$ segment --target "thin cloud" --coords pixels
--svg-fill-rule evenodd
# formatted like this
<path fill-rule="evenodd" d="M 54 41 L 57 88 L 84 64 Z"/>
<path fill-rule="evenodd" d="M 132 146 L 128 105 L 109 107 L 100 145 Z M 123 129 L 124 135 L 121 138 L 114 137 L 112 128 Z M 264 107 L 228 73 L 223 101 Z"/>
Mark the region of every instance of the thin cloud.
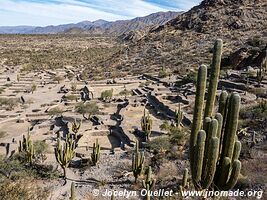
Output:
<path fill-rule="evenodd" d="M 42 26 L 47 25 L 52 25 L 77 22 L 86 20 L 93 21 L 98 19 L 102 19 L 111 21 L 118 20 L 129 19 L 140 16 L 144 16 L 155 12 L 173 10 L 180 10 L 191 7 L 196 4 L 196 0 L 187 1 L 177 0 L 172 1 L 156 0 L 128 0 L 130 1 L 122 0 L 5 0 L 0 2 L 0 26 L 13 25 L 38 25 Z"/>

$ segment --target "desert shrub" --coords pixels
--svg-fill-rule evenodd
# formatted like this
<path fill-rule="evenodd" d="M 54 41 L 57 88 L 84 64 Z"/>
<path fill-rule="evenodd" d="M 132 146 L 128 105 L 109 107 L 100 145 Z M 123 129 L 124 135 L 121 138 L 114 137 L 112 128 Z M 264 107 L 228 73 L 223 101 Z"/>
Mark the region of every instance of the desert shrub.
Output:
<path fill-rule="evenodd" d="M 66 95 L 65 98 L 66 100 L 73 101 L 77 100 L 77 96 L 75 95 Z"/>
<path fill-rule="evenodd" d="M 106 90 L 101 93 L 101 99 L 105 101 L 106 100 L 108 100 L 112 98 L 113 94 L 113 89 L 109 89 L 111 90 Z"/>
<path fill-rule="evenodd" d="M 63 80 L 64 80 L 64 77 L 58 75 L 54 75 L 56 76 L 53 76 L 52 80 L 53 78 L 53 81 L 55 81 L 59 83 Z"/>
<path fill-rule="evenodd" d="M 4 131 L 0 131 L 0 138 L 2 138 L 8 135 L 7 134 L 5 131 Z"/>
<path fill-rule="evenodd" d="M 247 41 L 247 44 L 253 47 L 263 47 L 265 44 L 264 38 L 263 40 L 261 36 L 255 36 L 251 38 L 250 37 Z"/>
<path fill-rule="evenodd" d="M 197 78 L 197 72 L 193 71 L 190 71 L 187 75 L 183 77 L 181 81 L 177 81 L 176 84 L 178 86 L 185 85 L 183 84 L 191 83 L 196 84 Z"/>
<path fill-rule="evenodd" d="M 184 145 L 188 137 L 188 130 L 186 130 L 186 128 L 181 127 L 177 127 L 172 124 L 171 125 L 168 121 L 164 121 L 160 126 L 160 129 L 168 132 L 168 134 L 170 137 L 170 143 L 174 145 Z"/>
<path fill-rule="evenodd" d="M 29 178 L 26 178 L 13 181 L 15 180 L 10 180 L 8 179 L 0 183 L 0 199 L 6 199 L 6 200 L 10 199 L 15 200 L 19 200 L 23 199 L 24 200 L 40 200 L 47 199 L 49 195 L 49 191 L 48 189 L 43 187 L 39 187 L 34 179 Z"/>
<path fill-rule="evenodd" d="M 2 94 L 5 90 L 5 88 L 4 87 L 0 87 L 0 94 Z"/>
<path fill-rule="evenodd" d="M 7 98 L 1 97 L 0 100 L 0 107 L 1 107 L 7 110 L 12 110 L 18 105 L 19 101 L 19 99 L 15 98 Z"/>
<path fill-rule="evenodd" d="M 23 72 L 30 72 L 35 70 L 36 68 L 33 64 L 27 63 L 29 64 L 24 64 L 21 69 L 20 71 Z"/>
<path fill-rule="evenodd" d="M 139 84 L 139 87 L 142 87 L 149 86 L 152 82 L 148 80 L 145 82 L 143 82 Z"/>
<path fill-rule="evenodd" d="M 49 147 L 47 143 L 44 141 L 35 141 L 34 144 L 35 156 L 35 160 L 36 158 L 37 162 L 39 161 L 44 162 L 42 161 L 46 160 L 45 152 L 46 154 L 48 151 L 48 147 Z"/>
<path fill-rule="evenodd" d="M 241 118 L 246 119 L 244 118 L 255 119 L 267 119 L 267 102 L 266 100 L 262 100 L 254 106 L 250 107 L 251 108 L 241 109 L 240 114 Z"/>
<path fill-rule="evenodd" d="M 156 152 L 164 152 L 170 149 L 171 147 L 171 145 L 169 137 L 159 137 L 157 138 L 156 138 L 148 142 L 148 148 L 153 151 Z"/>
<path fill-rule="evenodd" d="M 63 112 L 64 112 L 61 108 L 57 107 L 53 108 L 52 108 L 48 111 L 48 115 L 49 115 L 53 117 L 56 116 L 54 117 L 58 117 L 62 116 Z"/>
<path fill-rule="evenodd" d="M 12 158 L 8 159 L 6 159 L 2 157 L 0 157 L 0 179 L 8 179 L 17 180 L 25 178 L 46 179 L 52 179 L 57 178 L 59 177 L 59 173 L 55 170 L 54 170 L 52 165 L 43 165 L 35 163 L 35 162 L 30 165 L 26 162 L 25 161 L 25 157 L 24 153 L 16 153 Z"/>
<path fill-rule="evenodd" d="M 37 84 L 35 83 L 33 83 L 31 87 L 31 91 L 32 93 L 37 90 Z"/>
<path fill-rule="evenodd" d="M 132 92 L 126 89 L 122 90 L 119 94 L 121 96 L 126 96 L 124 97 L 129 96 L 133 93 Z"/>
<path fill-rule="evenodd" d="M 76 105 L 75 109 L 77 113 L 82 114 L 85 119 L 90 119 L 91 116 L 96 114 L 99 113 L 99 108 L 96 103 L 97 102 L 89 102 L 83 103 L 81 102 Z"/>
<path fill-rule="evenodd" d="M 167 77 L 170 73 L 163 67 L 162 68 L 159 72 L 158 75 L 159 78 L 163 78 Z"/>
<path fill-rule="evenodd" d="M 77 83 L 76 82 L 72 82 L 71 85 L 71 89 L 72 91 L 76 91 L 77 89 Z"/>

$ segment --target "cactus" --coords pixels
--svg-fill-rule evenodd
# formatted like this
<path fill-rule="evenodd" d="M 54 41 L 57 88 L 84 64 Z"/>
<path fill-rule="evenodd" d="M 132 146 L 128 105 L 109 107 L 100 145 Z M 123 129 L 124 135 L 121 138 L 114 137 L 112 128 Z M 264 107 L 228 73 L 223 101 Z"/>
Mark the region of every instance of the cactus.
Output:
<path fill-rule="evenodd" d="M 75 184 L 73 181 L 71 184 L 71 193 L 70 200 L 75 200 L 76 199 L 75 190 Z"/>
<path fill-rule="evenodd" d="M 26 155 L 26 162 L 30 163 L 31 164 L 32 164 L 32 160 L 34 156 L 35 152 L 34 150 L 34 146 L 32 141 L 30 137 L 29 128 L 28 131 L 27 136 L 23 135 L 23 137 L 22 141 L 19 141 L 19 149 L 18 147 L 19 152 L 24 152 Z"/>
<path fill-rule="evenodd" d="M 76 144 L 72 137 L 68 139 L 66 137 L 66 139 L 63 144 L 61 142 L 58 138 L 57 143 L 55 150 L 55 156 L 58 163 L 59 163 L 63 170 L 65 182 L 66 180 L 66 169 L 69 165 L 74 156 Z"/>
<path fill-rule="evenodd" d="M 238 120 L 240 105 L 240 99 L 239 95 L 234 93 L 229 95 L 226 91 L 222 92 L 219 99 L 219 104 L 218 113 L 214 114 L 215 103 L 220 67 L 220 62 L 222 47 L 222 41 L 219 40 L 215 42 L 213 61 L 211 67 L 211 72 L 204 117 L 203 115 L 205 90 L 206 84 L 206 66 L 201 66 L 198 72 L 197 87 L 193 121 L 190 140 L 190 165 L 192 173 L 192 179 L 194 184 L 197 189 L 207 189 L 213 184 L 218 190 L 229 190 L 235 185 L 241 168 L 241 162 L 238 160 L 241 148 L 241 143 L 238 141 L 236 131 L 237 133 Z"/>
<path fill-rule="evenodd" d="M 266 72 L 265 73 L 265 69 L 263 65 L 264 64 L 261 64 L 259 70 L 257 70 L 256 78 L 258 83 L 258 86 L 260 86 L 262 81 L 263 81 L 264 77 Z"/>
<path fill-rule="evenodd" d="M 77 139 L 77 134 L 81 126 L 82 122 L 82 121 L 78 123 L 75 117 L 75 120 L 72 124 L 72 131 L 75 135 L 75 139 Z"/>
<path fill-rule="evenodd" d="M 115 200 L 114 191 L 113 191 L 111 196 L 111 200 Z"/>
<path fill-rule="evenodd" d="M 154 186 L 156 182 L 156 181 L 154 178 L 153 180 L 151 179 L 152 171 L 151 166 L 149 166 L 146 172 L 146 180 L 143 180 L 142 183 L 143 187 L 147 190 L 147 193 L 146 200 L 150 200 L 150 196 L 149 192 Z"/>
<path fill-rule="evenodd" d="M 137 140 L 136 143 L 135 151 L 132 156 L 133 156 L 132 159 L 132 166 L 133 174 L 135 178 L 135 183 L 137 183 L 137 181 L 138 177 L 142 174 L 144 166 L 144 161 L 145 157 L 144 156 L 144 152 L 140 152 L 139 149 L 139 143 Z"/>
<path fill-rule="evenodd" d="M 93 151 L 91 155 L 91 159 L 94 166 L 99 162 L 100 156 L 100 146 L 98 142 L 98 139 L 96 139 L 96 143 L 93 144 Z"/>
<path fill-rule="evenodd" d="M 151 133 L 152 125 L 152 119 L 151 119 L 149 114 L 147 115 L 146 116 L 146 112 L 144 108 L 144 114 L 141 121 L 141 127 L 143 132 L 144 132 L 146 139 L 147 140 L 149 140 L 149 137 Z"/>
<path fill-rule="evenodd" d="M 184 115 L 183 111 L 181 110 L 181 106 L 179 103 L 179 106 L 177 110 L 175 112 L 175 119 L 176 127 L 180 128 L 181 123 L 183 119 Z"/>
<path fill-rule="evenodd" d="M 188 186 L 188 170 L 186 167 L 183 174 L 182 185 L 182 187 L 185 188 Z"/>

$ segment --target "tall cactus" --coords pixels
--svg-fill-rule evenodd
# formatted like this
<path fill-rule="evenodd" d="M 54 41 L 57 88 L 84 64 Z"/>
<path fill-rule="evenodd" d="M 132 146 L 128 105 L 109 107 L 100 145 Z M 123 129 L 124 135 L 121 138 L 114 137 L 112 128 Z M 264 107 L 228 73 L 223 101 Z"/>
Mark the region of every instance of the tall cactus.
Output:
<path fill-rule="evenodd" d="M 34 148 L 34 146 L 30 136 L 29 129 L 26 137 L 24 134 L 23 137 L 22 141 L 19 141 L 19 149 L 18 147 L 19 152 L 24 152 L 26 156 L 26 162 L 30 163 L 31 165 L 32 163 L 32 161 L 35 153 Z"/>
<path fill-rule="evenodd" d="M 147 191 L 147 193 L 146 200 L 150 200 L 150 193 L 149 191 L 155 186 L 156 180 L 151 178 L 152 172 L 151 166 L 149 166 L 146 172 L 146 179 L 142 181 L 143 186 Z"/>
<path fill-rule="evenodd" d="M 184 115 L 183 111 L 181 109 L 181 105 L 180 103 L 178 108 L 175 112 L 175 121 L 176 127 L 180 128 L 181 123 L 183 119 Z"/>
<path fill-rule="evenodd" d="M 197 189 L 208 189 L 213 183 L 217 189 L 224 190 L 230 189 L 236 184 L 241 167 L 240 161 L 238 160 L 241 148 L 241 144 L 238 140 L 236 134 L 237 130 L 240 105 L 240 96 L 235 93 L 228 95 L 227 91 L 222 92 L 219 99 L 219 105 L 218 112 L 214 116 L 214 111 L 217 88 L 220 68 L 220 63 L 222 47 L 222 40 L 217 40 L 214 47 L 214 52 L 207 98 L 204 116 L 203 114 L 206 83 L 207 76 L 206 72 L 207 70 L 205 66 L 200 66 L 198 73 L 197 87 L 195 105 L 190 141 L 190 163 L 192 174 L 193 183 Z"/>
<path fill-rule="evenodd" d="M 91 155 L 91 159 L 94 166 L 99 162 L 100 156 L 100 146 L 98 142 L 98 139 L 96 139 L 96 143 L 93 144 L 93 151 Z"/>
<path fill-rule="evenodd" d="M 136 141 L 135 151 L 132 156 L 133 156 L 132 159 L 132 166 L 133 174 L 135 178 L 135 183 L 137 183 L 137 181 L 138 177 L 142 174 L 144 166 L 144 162 L 145 158 L 144 156 L 144 152 L 140 152 L 139 149 L 139 143 L 140 142 Z"/>
<path fill-rule="evenodd" d="M 55 156 L 58 163 L 59 163 L 63 170 L 65 182 L 66 180 L 66 169 L 69 165 L 74 156 L 75 152 L 75 149 L 76 145 L 74 140 L 72 139 L 74 138 L 70 138 L 62 143 L 61 142 L 58 138 L 57 143 L 55 150 Z"/>
<path fill-rule="evenodd" d="M 146 116 L 146 111 L 144 108 L 144 114 L 141 120 L 141 127 L 143 132 L 144 132 L 146 139 L 147 140 L 149 140 L 149 137 L 151 133 L 152 125 L 152 120 L 149 114 L 149 112 Z"/>

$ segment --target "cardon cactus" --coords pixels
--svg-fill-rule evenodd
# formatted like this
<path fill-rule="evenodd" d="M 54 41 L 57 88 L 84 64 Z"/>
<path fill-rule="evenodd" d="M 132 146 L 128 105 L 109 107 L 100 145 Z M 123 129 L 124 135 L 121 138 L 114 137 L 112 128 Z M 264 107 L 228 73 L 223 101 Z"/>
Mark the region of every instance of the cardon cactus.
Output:
<path fill-rule="evenodd" d="M 132 166 L 133 174 L 135 178 L 135 184 L 137 181 L 138 177 L 142 174 L 144 166 L 144 162 L 145 158 L 144 156 L 144 152 L 140 152 L 139 149 L 139 143 L 140 142 L 136 141 L 135 151 L 132 156 L 133 156 L 132 159 Z"/>
<path fill-rule="evenodd" d="M 91 155 L 91 159 L 94 166 L 99 162 L 100 156 L 100 146 L 98 142 L 98 139 L 96 139 L 96 143 L 93 144 L 93 151 Z"/>
<path fill-rule="evenodd" d="M 24 152 L 26 156 L 26 162 L 30 163 L 31 165 L 34 155 L 35 151 L 34 150 L 34 146 L 32 140 L 31 141 L 29 130 L 28 131 L 27 136 L 23 135 L 23 137 L 22 141 L 19 141 L 19 152 Z"/>
<path fill-rule="evenodd" d="M 64 174 L 64 178 L 66 181 L 66 169 L 69 165 L 74 156 L 75 152 L 75 148 L 76 146 L 75 141 L 71 138 L 69 138 L 67 142 L 67 140 L 63 142 L 63 145 L 58 138 L 57 143 L 55 150 L 55 156 L 58 163 L 59 163 L 63 170 Z"/>
<path fill-rule="evenodd" d="M 177 110 L 175 112 L 175 121 L 176 127 L 180 128 L 184 115 L 183 111 L 181 110 L 181 106 L 179 103 L 179 106 Z"/>
<path fill-rule="evenodd" d="M 150 200 L 150 196 L 149 191 L 155 186 L 156 180 L 151 178 L 152 172 L 151 166 L 149 166 L 146 172 L 146 179 L 142 181 L 143 187 L 147 190 L 147 194 L 146 199 L 149 200 Z"/>
<path fill-rule="evenodd" d="M 238 140 L 236 134 L 237 130 L 240 105 L 240 96 L 235 93 L 228 95 L 227 91 L 222 92 L 219 99 L 219 104 L 218 113 L 214 114 L 215 102 L 219 75 L 222 46 L 222 40 L 217 40 L 214 47 L 214 54 L 212 64 L 206 105 L 204 114 L 203 116 L 205 89 L 206 91 L 207 70 L 206 66 L 200 66 L 198 73 L 196 96 L 193 121 L 190 139 L 190 163 L 192 174 L 192 179 L 194 184 L 197 189 L 207 189 L 213 185 L 216 189 L 223 190 L 231 189 L 236 183 L 240 173 L 241 165 L 240 161 L 238 160 L 241 148 L 241 144 Z"/>
<path fill-rule="evenodd" d="M 149 112 L 146 116 L 146 111 L 144 108 L 144 114 L 141 120 L 141 127 L 143 132 L 144 132 L 146 139 L 147 140 L 149 140 L 149 137 L 151 133 L 152 125 L 152 120 L 149 114 Z"/>

